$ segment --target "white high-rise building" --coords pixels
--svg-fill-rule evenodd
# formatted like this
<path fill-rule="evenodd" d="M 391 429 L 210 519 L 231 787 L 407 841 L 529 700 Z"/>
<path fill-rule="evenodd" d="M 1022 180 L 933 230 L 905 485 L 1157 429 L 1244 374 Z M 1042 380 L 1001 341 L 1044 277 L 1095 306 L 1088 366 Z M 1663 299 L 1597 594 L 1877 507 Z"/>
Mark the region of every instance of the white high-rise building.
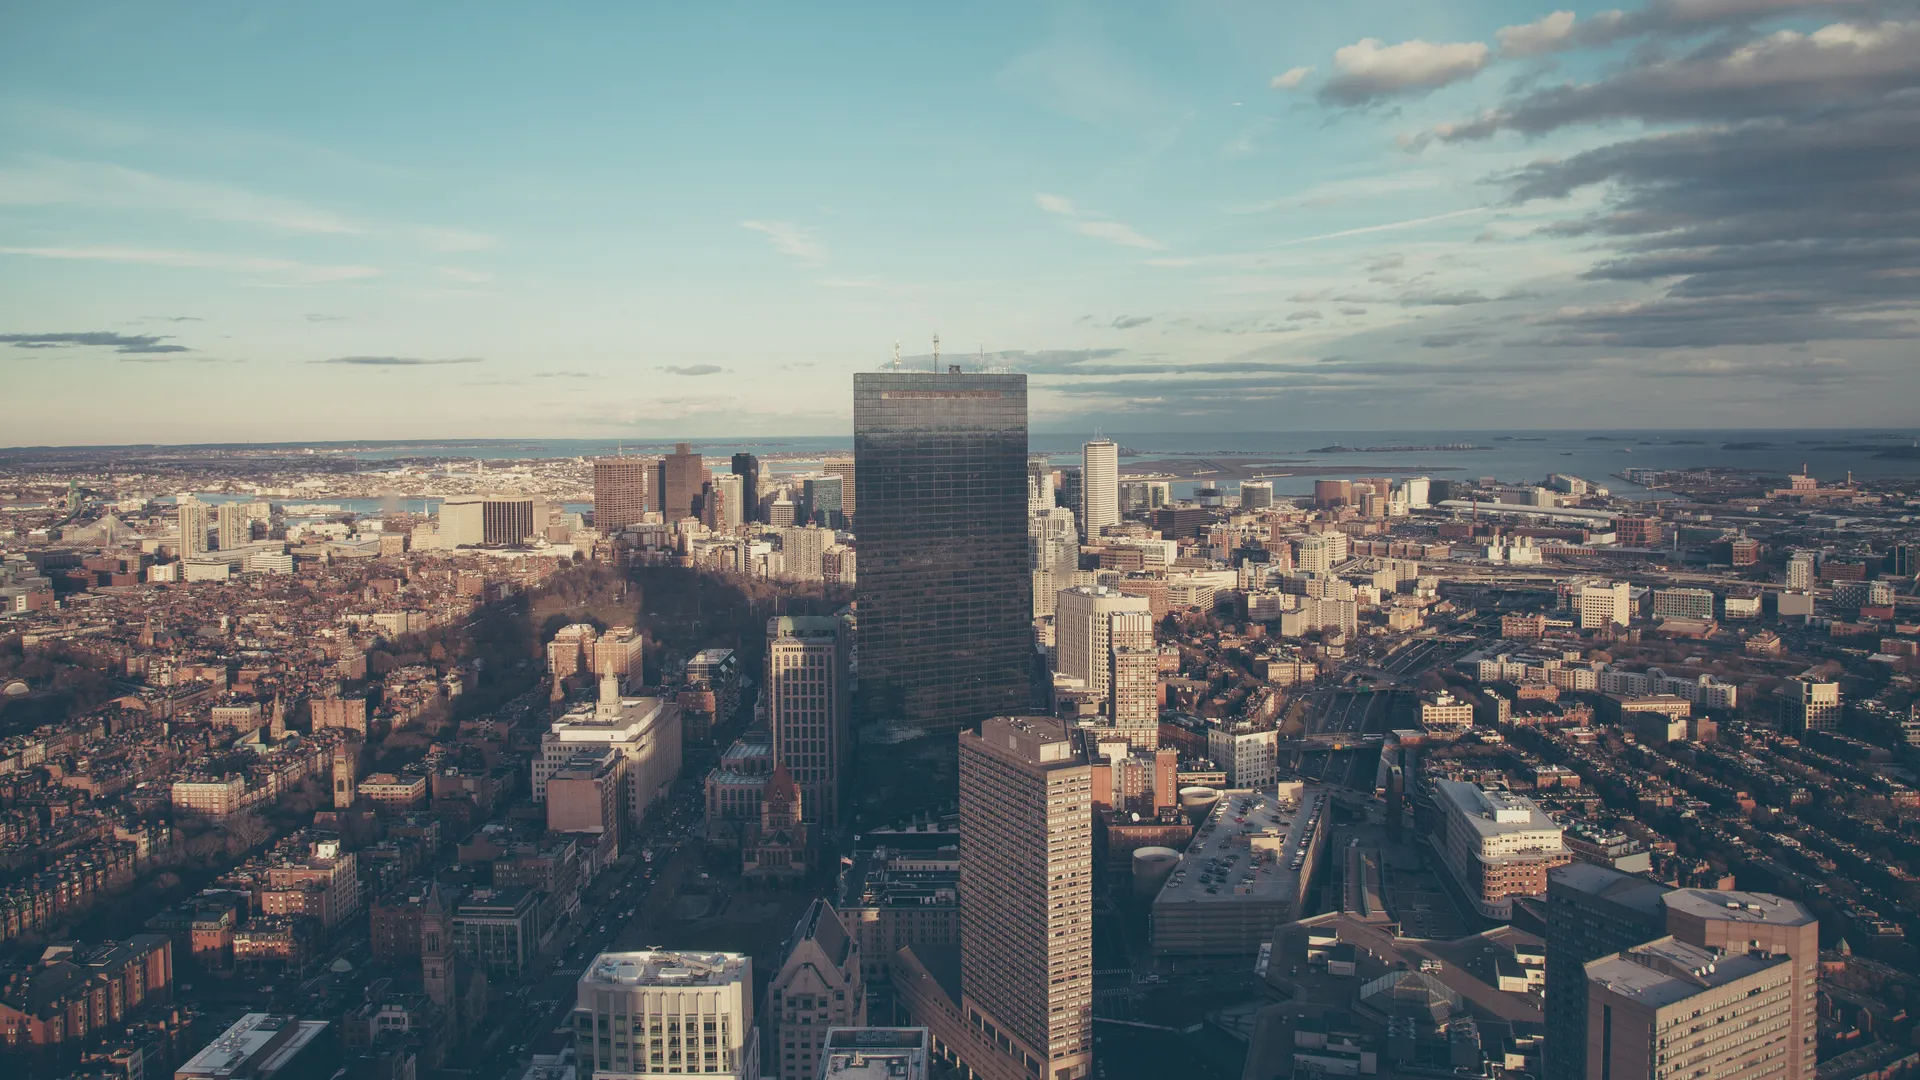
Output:
<path fill-rule="evenodd" d="M 1101 439 L 1086 443 L 1083 448 L 1081 527 L 1084 535 L 1091 538 L 1101 535 L 1103 529 L 1120 521 L 1118 494 L 1118 447 L 1113 441 Z"/>
<path fill-rule="evenodd" d="M 1795 552 L 1788 560 L 1786 570 L 1786 587 L 1792 590 L 1806 590 L 1811 587 L 1815 574 L 1815 555 L 1810 552 Z"/>
<path fill-rule="evenodd" d="M 576 1063 L 582 1074 L 600 1080 L 651 1080 L 692 1075 L 739 1080 L 759 1080 L 761 1074 L 758 1032 L 754 1025 L 752 958 L 742 954 L 652 950 L 637 952 L 599 953 L 578 979 L 576 1005 L 572 1013 Z"/>
<path fill-rule="evenodd" d="M 1114 648 L 1152 648 L 1153 640 L 1149 598 L 1129 595 L 1105 586 L 1080 586 L 1059 592 L 1055 609 L 1056 672 L 1079 681 L 1086 689 L 1103 695 L 1107 694 Z"/>
<path fill-rule="evenodd" d="M 1585 582 L 1580 585 L 1575 597 L 1581 630 L 1604 629 L 1614 626 L 1625 626 L 1630 623 L 1633 610 L 1630 587 L 1626 582 L 1612 583 Z"/>
<path fill-rule="evenodd" d="M 208 506 L 190 494 L 177 497 L 177 519 L 180 536 L 180 554 L 183 558 L 208 552 Z"/>
<path fill-rule="evenodd" d="M 1070 571 L 1077 568 L 1079 550 L 1075 516 L 1071 510 L 1051 506 L 1044 509 L 1032 511 L 1029 516 L 1029 539 L 1032 570 L 1061 570 Z"/>
<path fill-rule="evenodd" d="M 1418 509 L 1430 506 L 1430 488 L 1431 482 L 1428 477 L 1414 477 L 1403 480 L 1401 485 L 1406 497 L 1405 501 L 1409 508 Z"/>

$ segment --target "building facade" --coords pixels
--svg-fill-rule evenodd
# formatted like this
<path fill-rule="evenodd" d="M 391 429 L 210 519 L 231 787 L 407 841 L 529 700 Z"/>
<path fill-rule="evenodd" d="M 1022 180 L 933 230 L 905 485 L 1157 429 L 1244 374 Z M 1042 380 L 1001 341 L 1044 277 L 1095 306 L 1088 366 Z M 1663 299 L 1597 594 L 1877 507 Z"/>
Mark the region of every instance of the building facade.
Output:
<path fill-rule="evenodd" d="M 757 1080 L 761 1076 L 758 1031 L 755 1027 L 751 957 L 740 954 L 654 950 L 638 952 L 599 953 L 578 980 L 573 1020 L 576 1067 L 586 1076 L 627 1080 L 654 1080 L 671 1076 L 697 1076 Z"/>
<path fill-rule="evenodd" d="M 836 617 L 786 617 L 769 619 L 765 687 L 776 762 L 785 764 L 802 791 L 805 820 L 812 824 L 834 825 L 842 818 L 845 787 L 852 764 L 851 681 L 848 633 L 844 622 Z"/>
<path fill-rule="evenodd" d="M 990 716 L 1019 712 L 1032 697 L 1031 585 L 1026 566 L 1027 409 L 1025 375 L 965 374 L 953 369 L 944 374 L 897 371 L 855 374 L 855 458 L 860 484 L 860 569 L 857 585 L 863 715 L 899 735 L 955 733 Z"/>

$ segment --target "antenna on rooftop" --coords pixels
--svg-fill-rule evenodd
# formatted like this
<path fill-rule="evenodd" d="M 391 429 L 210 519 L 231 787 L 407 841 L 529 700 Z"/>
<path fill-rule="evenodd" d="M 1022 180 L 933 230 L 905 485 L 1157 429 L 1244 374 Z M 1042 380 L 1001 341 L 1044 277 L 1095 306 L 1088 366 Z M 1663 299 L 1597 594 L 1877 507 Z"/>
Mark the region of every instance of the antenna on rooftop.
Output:
<path fill-rule="evenodd" d="M 893 371 L 898 372 L 900 368 L 900 343 L 897 339 L 894 344 L 893 352 L 892 367 Z"/>
<path fill-rule="evenodd" d="M 939 336 L 936 331 L 933 336 L 932 342 L 933 346 L 932 363 L 932 370 L 937 374 L 940 370 L 940 341 Z"/>

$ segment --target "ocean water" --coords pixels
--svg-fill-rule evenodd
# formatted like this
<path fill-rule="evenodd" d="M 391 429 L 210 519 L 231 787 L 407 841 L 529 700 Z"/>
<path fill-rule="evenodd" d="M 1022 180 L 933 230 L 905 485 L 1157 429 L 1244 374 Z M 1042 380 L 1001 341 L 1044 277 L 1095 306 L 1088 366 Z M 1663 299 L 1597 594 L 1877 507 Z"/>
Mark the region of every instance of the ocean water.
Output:
<path fill-rule="evenodd" d="M 1920 476 L 1920 460 L 1876 457 L 1875 451 L 1920 443 L 1920 429 L 1818 430 L 1512 430 L 1370 432 L 1288 430 L 1259 432 L 1103 433 L 1131 453 L 1121 458 L 1121 472 L 1135 471 L 1128 465 L 1162 458 L 1228 455 L 1235 464 L 1257 464 L 1281 495 L 1309 494 L 1316 476 L 1428 475 L 1437 479 L 1491 477 L 1504 482 L 1540 482 L 1554 471 L 1577 475 L 1631 498 L 1656 496 L 1617 477 L 1626 468 L 1673 470 L 1700 467 L 1753 470 L 1777 476 L 1799 471 L 1803 464 L 1820 480 Z M 479 460 L 596 456 L 617 452 L 648 454 L 671 452 L 674 443 L 556 439 L 354 444 L 339 448 L 372 464 L 395 459 L 428 457 Z M 721 463 L 737 451 L 791 458 L 774 466 L 775 473 L 808 467 L 811 456 L 851 452 L 851 436 L 812 436 L 750 440 L 714 439 L 693 441 L 695 450 Z M 1030 450 L 1068 465 L 1092 433 L 1033 433 Z M 1335 446 L 1362 447 L 1447 446 L 1467 443 L 1477 449 L 1387 450 L 1337 453 L 1316 451 Z M 1287 475 L 1289 468 L 1337 467 L 1341 472 Z M 1188 496 L 1198 483 L 1176 484 L 1178 496 Z"/>

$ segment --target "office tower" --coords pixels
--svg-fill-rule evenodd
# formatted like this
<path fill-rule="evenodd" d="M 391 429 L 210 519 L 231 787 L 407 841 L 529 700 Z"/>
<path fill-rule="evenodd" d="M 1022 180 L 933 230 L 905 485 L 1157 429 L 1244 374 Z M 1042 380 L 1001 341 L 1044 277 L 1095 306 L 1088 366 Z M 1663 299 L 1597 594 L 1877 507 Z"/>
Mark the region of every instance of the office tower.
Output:
<path fill-rule="evenodd" d="M 1111 659 L 1108 714 L 1116 735 L 1125 738 L 1131 749 L 1151 752 L 1158 748 L 1158 659 L 1158 650 L 1149 646 L 1117 646 L 1112 650 Z"/>
<path fill-rule="evenodd" d="M 738 474 L 719 474 L 703 482 L 700 515 L 703 524 L 714 531 L 730 531 L 743 523 L 745 519 L 743 510 L 744 490 L 743 480 Z"/>
<path fill-rule="evenodd" d="M 234 550 L 251 542 L 251 518 L 246 503 L 227 503 L 218 506 L 215 510 L 216 525 L 219 549 L 223 551 Z"/>
<path fill-rule="evenodd" d="M 961 1015 L 997 1030 L 1006 1058 L 1052 1080 L 1085 1077 L 1091 1069 L 1092 958 L 1092 769 L 1060 720 L 1035 716 L 998 716 L 959 736 L 961 961 Z"/>
<path fill-rule="evenodd" d="M 752 522 L 763 520 L 760 510 L 760 491 L 761 467 L 759 459 L 751 453 L 742 452 L 732 455 L 730 465 L 732 473 L 741 477 L 743 503 L 742 508 L 743 521 Z"/>
<path fill-rule="evenodd" d="M 1029 512 L 1049 510 L 1056 505 L 1054 492 L 1053 471 L 1049 458 L 1043 455 L 1029 455 L 1027 462 L 1027 477 Z"/>
<path fill-rule="evenodd" d="M 192 495 L 178 496 L 176 516 L 180 538 L 180 555 L 184 558 L 206 553 L 208 549 L 208 506 Z"/>
<path fill-rule="evenodd" d="M 1083 445 L 1081 524 L 1084 535 L 1090 538 L 1100 536 L 1108 525 L 1118 524 L 1120 519 L 1118 495 L 1118 446 L 1111 441 L 1098 438 Z"/>
<path fill-rule="evenodd" d="M 765 684 L 775 761 L 786 765 L 802 792 L 803 819 L 810 824 L 836 825 L 844 811 L 844 794 L 851 767 L 851 699 L 848 638 L 845 623 L 834 617 L 780 617 L 769 620 Z"/>
<path fill-rule="evenodd" d="M 1788 1080 L 1797 1074 L 1793 1028 L 1777 1019 L 1791 1008 L 1796 988 L 1791 957 L 1750 953 L 1722 955 L 1667 936 L 1585 964 L 1587 991 L 1587 1080 L 1692 1080 L 1699 1077 L 1746 1077 Z"/>
<path fill-rule="evenodd" d="M 781 966 L 769 982 L 767 1024 L 773 1044 L 774 1075 L 784 1080 L 816 1080 L 829 1028 L 862 1026 L 866 1017 L 864 981 L 859 947 L 832 906 L 822 899 L 813 900 L 787 941 Z"/>
<path fill-rule="evenodd" d="M 515 546 L 525 544 L 543 528 L 544 501 L 530 496 L 495 495 L 455 495 L 444 500 L 440 508 L 440 536 L 444 546 Z"/>
<path fill-rule="evenodd" d="M 1430 507 L 1431 479 L 1423 476 L 1405 479 L 1400 484 L 1406 496 L 1405 500 L 1410 509 L 1418 509 Z"/>
<path fill-rule="evenodd" d="M 1482 917 L 1504 920 L 1512 918 L 1512 899 L 1517 896 L 1537 897 L 1546 894 L 1549 870 L 1570 862 L 1559 825 L 1529 799 L 1459 781 L 1437 780 L 1433 783 L 1433 802 L 1438 812 L 1442 860 Z"/>
<path fill-rule="evenodd" d="M 1786 585 L 1789 590 L 1809 590 L 1814 582 L 1816 557 L 1812 552 L 1796 552 L 1788 560 L 1786 568 Z"/>
<path fill-rule="evenodd" d="M 1615 626 L 1625 626 L 1630 623 L 1633 611 L 1630 587 L 1627 582 L 1609 583 L 1583 582 L 1574 597 L 1580 629 L 1610 629 Z"/>
<path fill-rule="evenodd" d="M 782 489 L 767 505 L 765 523 L 775 527 L 787 527 L 795 525 L 798 517 L 796 505 L 791 499 L 786 491 Z"/>
<path fill-rule="evenodd" d="M 654 950 L 599 953 L 579 978 L 573 1018 L 576 1063 L 583 1075 L 610 1080 L 653 1080 L 658 1077 L 690 1075 L 755 1080 L 761 1075 L 759 1037 L 754 1023 L 752 959 L 744 954 Z"/>
<path fill-rule="evenodd" d="M 1583 967 L 1592 961 L 1665 935 L 1666 913 L 1662 900 L 1670 888 L 1649 879 L 1584 862 L 1575 862 L 1549 871 L 1546 898 L 1544 1080 L 1584 1080 L 1586 1076 L 1587 984 Z"/>
<path fill-rule="evenodd" d="M 625 817 L 626 759 L 610 747 L 584 749 L 564 761 L 547 779 L 547 827 L 551 832 L 587 834 L 597 839 L 593 843 L 607 858 L 617 854 L 621 820 Z M 612 842 L 603 846 L 597 842 L 602 836 Z"/>
<path fill-rule="evenodd" d="M 651 476 L 657 464 L 652 458 L 617 456 L 596 458 L 593 463 L 594 473 L 594 488 L 593 501 L 595 527 L 602 530 L 617 530 L 643 521 L 649 506 L 648 500 Z"/>
<path fill-rule="evenodd" d="M 832 531 L 812 525 L 778 527 L 782 556 L 781 563 L 783 576 L 790 579 L 811 581 L 824 580 L 824 552 L 833 543 L 834 535 Z"/>
<path fill-rule="evenodd" d="M 928 1080 L 931 1076 L 931 1034 L 925 1027 L 830 1028 L 825 1035 L 818 1079 L 823 1080 Z"/>
<path fill-rule="evenodd" d="M 1353 501 L 1353 483 L 1348 480 L 1315 480 L 1313 501 L 1316 508 L 1329 509 L 1349 504 Z"/>
<path fill-rule="evenodd" d="M 1059 592 L 1055 608 L 1055 671 L 1074 680 L 1091 692 L 1104 696 L 1108 688 L 1112 651 L 1116 648 L 1151 648 L 1154 642 L 1148 598 L 1126 594 L 1106 586 L 1077 586 Z"/>
<path fill-rule="evenodd" d="M 660 460 L 657 486 L 661 499 L 660 507 L 664 521 L 671 523 L 690 516 L 697 516 L 696 502 L 706 478 L 702 457 L 691 450 L 691 443 L 677 443 L 674 453 L 666 455 Z"/>
<path fill-rule="evenodd" d="M 856 513 L 856 488 L 857 466 L 854 458 L 849 455 L 826 457 L 823 462 L 822 471 L 830 476 L 839 478 L 842 482 L 841 491 L 842 512 L 851 519 Z"/>
<path fill-rule="evenodd" d="M 1058 470 L 1058 484 L 1056 490 L 1056 504 L 1072 510 L 1078 519 L 1083 510 L 1083 474 L 1081 466 L 1064 466 Z"/>
<path fill-rule="evenodd" d="M 1781 690 L 1785 725 L 1792 732 L 1801 733 L 1836 729 L 1839 725 L 1842 709 L 1838 683 L 1823 680 L 1807 674 L 1792 677 Z"/>
<path fill-rule="evenodd" d="M 1030 568 L 1036 570 L 1070 572 L 1078 567 L 1079 546 L 1075 517 L 1071 510 L 1050 506 L 1030 513 L 1029 526 Z"/>
<path fill-rule="evenodd" d="M 536 802 L 546 802 L 548 780 L 579 753 L 613 749 L 625 759 L 624 800 L 628 820 L 635 828 L 644 823 L 649 806 L 666 792 L 680 772 L 682 761 L 682 726 L 679 705 L 653 697 L 626 697 L 621 694 L 617 674 L 603 671 L 597 704 L 578 707 L 559 717 L 541 739 L 541 754 L 531 762 L 532 794 Z"/>
<path fill-rule="evenodd" d="M 855 455 L 862 493 L 857 601 L 860 614 L 862 700 L 864 714 L 898 732 L 953 733 L 991 715 L 1017 712 L 1031 699 L 1031 582 L 1025 560 L 1027 427 L 1025 375 L 963 374 L 955 367 L 944 374 L 897 371 L 855 374 Z"/>
<path fill-rule="evenodd" d="M 1242 481 L 1239 489 L 1241 510 L 1259 510 L 1271 507 L 1273 503 L 1273 487 L 1271 481 L 1261 480 Z"/>
<path fill-rule="evenodd" d="M 843 501 L 844 484 L 839 476 L 803 479 L 801 516 L 809 523 L 832 529 L 845 528 Z"/>
<path fill-rule="evenodd" d="M 1819 955 L 1818 922 L 1809 909 L 1798 902 L 1769 894 L 1703 889 L 1679 889 L 1664 895 L 1667 933 L 1686 944 L 1711 951 L 1725 963 L 1728 957 L 1783 955 L 1791 959 L 1790 1033 L 1781 1080 L 1813 1080 L 1815 1069 L 1817 1012 L 1816 991 Z M 1714 1075 L 1739 1075 L 1738 1068 L 1715 1068 Z M 1588 1073 L 1593 1075 L 1594 1063 L 1589 1060 Z"/>

